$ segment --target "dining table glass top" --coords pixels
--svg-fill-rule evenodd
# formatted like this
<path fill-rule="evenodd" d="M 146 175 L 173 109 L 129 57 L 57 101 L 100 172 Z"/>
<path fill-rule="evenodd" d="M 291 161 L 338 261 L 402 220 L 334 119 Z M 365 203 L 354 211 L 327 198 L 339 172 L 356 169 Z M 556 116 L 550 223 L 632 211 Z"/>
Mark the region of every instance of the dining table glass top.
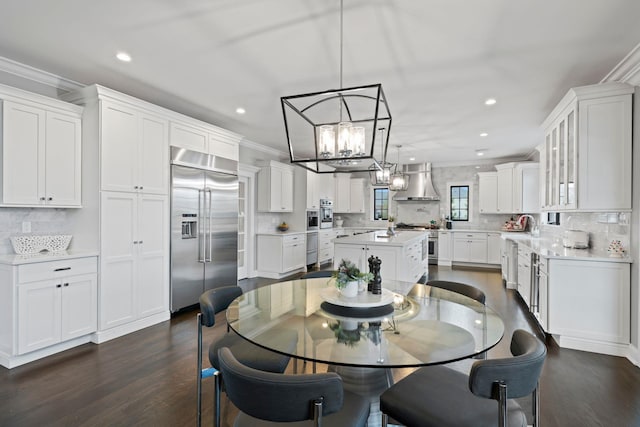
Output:
<path fill-rule="evenodd" d="M 483 304 L 457 293 L 425 285 L 405 282 L 383 281 L 383 294 L 378 296 L 365 292 L 354 298 L 342 298 L 335 289 L 334 279 L 314 278 L 280 282 L 244 293 L 228 307 L 226 314 L 229 327 L 241 336 L 259 346 L 297 358 L 333 365 L 365 367 L 413 367 L 452 362 L 482 353 L 496 345 L 504 335 L 504 324 L 495 311 Z M 284 329 L 296 331 L 298 338 L 297 346 L 292 352 L 288 340 L 278 340 L 278 331 Z"/>

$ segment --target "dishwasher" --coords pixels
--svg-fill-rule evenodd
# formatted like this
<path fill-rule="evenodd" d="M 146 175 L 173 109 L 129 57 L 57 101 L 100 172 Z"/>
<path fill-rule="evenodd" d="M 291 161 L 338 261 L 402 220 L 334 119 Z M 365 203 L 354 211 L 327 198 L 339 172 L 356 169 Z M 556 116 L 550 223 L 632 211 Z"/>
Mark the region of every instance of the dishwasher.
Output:
<path fill-rule="evenodd" d="M 306 265 L 313 265 L 317 263 L 318 259 L 318 232 L 311 232 L 307 233 L 306 246 Z"/>

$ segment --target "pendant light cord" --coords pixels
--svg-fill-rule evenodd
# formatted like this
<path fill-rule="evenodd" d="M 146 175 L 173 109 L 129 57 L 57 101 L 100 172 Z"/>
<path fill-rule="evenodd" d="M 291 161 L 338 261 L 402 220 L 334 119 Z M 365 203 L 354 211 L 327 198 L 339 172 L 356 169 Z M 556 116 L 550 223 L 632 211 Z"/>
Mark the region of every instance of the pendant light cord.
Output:
<path fill-rule="evenodd" d="M 340 50 L 339 73 L 339 88 L 342 89 L 343 87 L 343 0 L 340 0 Z"/>

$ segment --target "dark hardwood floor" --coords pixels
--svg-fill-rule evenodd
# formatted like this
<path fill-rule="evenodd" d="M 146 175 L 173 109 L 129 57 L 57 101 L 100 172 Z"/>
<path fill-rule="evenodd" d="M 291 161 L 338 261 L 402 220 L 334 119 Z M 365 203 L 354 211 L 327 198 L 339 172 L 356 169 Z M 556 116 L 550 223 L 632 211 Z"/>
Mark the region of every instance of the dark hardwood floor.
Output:
<path fill-rule="evenodd" d="M 175 314 L 171 320 L 100 345 L 87 344 L 11 370 L 0 368 L 0 426 L 194 426 L 196 414 L 196 310 Z M 558 348 L 553 340 L 547 338 L 548 356 L 541 378 L 541 425 L 546 427 L 599 426 L 640 426 L 640 370 L 626 359 Z M 523 309 L 518 297 L 511 291 L 505 291 L 498 272 L 463 269 L 439 269 L 431 266 L 430 277 L 465 282 L 481 288 L 487 295 L 487 304 L 500 313 L 506 324 L 505 338 L 488 353 L 488 357 L 502 357 L 509 354 L 509 339 L 514 329 L 521 328 L 540 333 Z M 204 405 L 204 425 L 210 425 L 212 416 L 211 405 L 212 396 L 210 384 L 205 380 Z M 216 327 L 205 331 L 206 344 L 225 332 L 224 319 L 220 313 Z M 241 280 L 241 286 L 246 290 L 274 282 L 266 279 Z M 224 423 L 230 425 L 236 410 L 224 400 Z M 393 373 L 397 380 L 407 374 L 410 370 L 399 370 Z"/>

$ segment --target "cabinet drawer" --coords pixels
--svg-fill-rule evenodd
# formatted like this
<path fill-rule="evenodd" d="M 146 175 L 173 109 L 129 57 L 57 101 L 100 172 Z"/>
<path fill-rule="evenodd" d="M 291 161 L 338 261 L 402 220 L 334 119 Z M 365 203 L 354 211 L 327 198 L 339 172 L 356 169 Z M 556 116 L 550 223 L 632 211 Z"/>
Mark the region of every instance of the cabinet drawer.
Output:
<path fill-rule="evenodd" d="M 22 265 L 18 266 L 18 283 L 24 283 L 42 280 L 47 280 L 61 277 L 65 277 L 83 274 L 97 273 L 97 257 L 87 257 L 85 258 L 80 258 Z"/>
<path fill-rule="evenodd" d="M 547 258 L 540 257 L 538 262 L 539 264 L 539 268 L 540 272 L 544 274 L 548 274 L 548 262 Z"/>
<path fill-rule="evenodd" d="M 454 239 L 459 240 L 479 239 L 486 240 L 487 236 L 487 234 L 486 233 L 476 232 L 469 232 L 467 233 L 455 233 L 454 235 Z"/>
<path fill-rule="evenodd" d="M 304 242 L 304 235 L 300 234 L 295 234 L 297 235 L 293 235 L 285 236 L 283 238 L 283 244 L 286 245 L 290 245 L 298 243 Z"/>

